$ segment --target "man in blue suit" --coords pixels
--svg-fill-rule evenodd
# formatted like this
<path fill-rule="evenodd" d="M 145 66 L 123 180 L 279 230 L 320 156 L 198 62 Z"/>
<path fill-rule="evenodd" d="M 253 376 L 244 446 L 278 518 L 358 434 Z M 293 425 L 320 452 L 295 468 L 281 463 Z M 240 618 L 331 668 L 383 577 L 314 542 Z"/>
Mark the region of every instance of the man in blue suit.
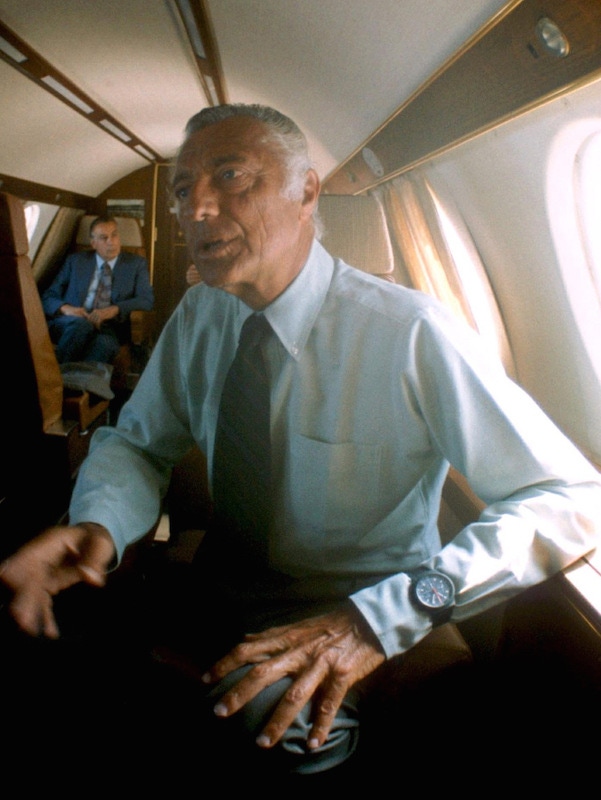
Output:
<path fill-rule="evenodd" d="M 129 337 L 129 314 L 135 310 L 151 310 L 155 301 L 146 260 L 142 256 L 121 252 L 121 244 L 117 221 L 111 217 L 97 217 L 90 226 L 91 251 L 69 255 L 52 285 L 43 293 L 42 300 L 52 340 L 57 345 L 56 354 L 59 363 L 86 361 L 113 363 L 121 345 Z"/>

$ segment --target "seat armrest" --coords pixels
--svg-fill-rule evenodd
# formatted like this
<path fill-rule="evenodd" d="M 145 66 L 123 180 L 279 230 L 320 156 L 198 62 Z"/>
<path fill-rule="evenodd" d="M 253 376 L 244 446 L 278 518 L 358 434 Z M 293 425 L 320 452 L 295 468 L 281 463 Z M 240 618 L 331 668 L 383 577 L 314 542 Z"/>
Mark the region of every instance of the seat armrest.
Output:
<path fill-rule="evenodd" d="M 132 345 L 141 345 L 153 342 L 156 317 L 156 312 L 152 311 L 135 310 L 130 313 L 130 337 Z"/>
<path fill-rule="evenodd" d="M 109 405 L 109 401 L 104 399 L 98 398 L 86 391 L 74 394 L 69 394 L 67 389 L 63 399 L 63 417 L 68 420 L 77 420 L 81 431 L 85 431 L 96 419 L 108 409 Z"/>

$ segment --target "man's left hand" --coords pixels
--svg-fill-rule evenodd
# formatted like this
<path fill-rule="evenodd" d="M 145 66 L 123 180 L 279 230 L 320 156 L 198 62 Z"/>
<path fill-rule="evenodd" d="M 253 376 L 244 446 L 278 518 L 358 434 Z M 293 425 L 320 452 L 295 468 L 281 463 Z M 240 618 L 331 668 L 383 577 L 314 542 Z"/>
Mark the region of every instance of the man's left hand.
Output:
<path fill-rule="evenodd" d="M 113 305 L 100 309 L 95 309 L 89 314 L 88 319 L 95 327 L 99 329 L 103 322 L 115 318 L 119 313 L 119 307 L 115 305 Z"/>
<path fill-rule="evenodd" d="M 326 739 L 338 709 L 351 686 L 369 674 L 385 660 L 385 656 L 375 636 L 359 612 L 350 607 L 337 611 L 289 625 L 269 629 L 261 633 L 249 635 L 227 655 L 215 664 L 203 678 L 207 683 L 219 680 L 234 670 L 249 664 L 256 664 L 239 682 L 222 697 L 215 709 L 216 715 L 226 717 L 235 713 L 266 687 L 287 676 L 292 676 L 294 680 L 256 741 L 261 747 L 270 747 L 277 743 L 306 703 L 314 697 L 314 719 L 308 745 L 312 749 L 321 746 Z"/>

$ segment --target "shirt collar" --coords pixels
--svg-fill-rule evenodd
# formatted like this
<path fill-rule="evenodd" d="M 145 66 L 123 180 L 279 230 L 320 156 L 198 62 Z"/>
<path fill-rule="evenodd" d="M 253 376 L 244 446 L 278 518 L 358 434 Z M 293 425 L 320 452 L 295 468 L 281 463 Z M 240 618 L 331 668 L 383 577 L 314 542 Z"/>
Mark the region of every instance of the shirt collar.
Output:
<path fill-rule="evenodd" d="M 105 262 L 105 261 L 105 260 L 100 257 L 98 253 L 95 253 L 96 259 L 96 264 L 98 269 L 100 269 Z M 111 269 L 111 271 L 113 270 L 118 257 L 118 256 L 113 259 L 105 263 L 108 263 Z"/>
<path fill-rule="evenodd" d="M 305 345 L 324 301 L 332 279 L 334 264 L 334 260 L 318 241 L 314 239 L 307 261 L 301 271 L 283 293 L 265 309 L 264 314 L 283 345 L 292 357 L 297 361 Z"/>

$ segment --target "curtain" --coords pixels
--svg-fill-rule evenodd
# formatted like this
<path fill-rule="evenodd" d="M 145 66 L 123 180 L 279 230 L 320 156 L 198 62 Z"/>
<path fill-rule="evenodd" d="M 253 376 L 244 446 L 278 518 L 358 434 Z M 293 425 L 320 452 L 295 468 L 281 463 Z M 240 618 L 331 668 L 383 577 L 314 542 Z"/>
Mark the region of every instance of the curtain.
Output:
<path fill-rule="evenodd" d="M 412 286 L 436 297 L 483 336 L 498 353 L 509 375 L 515 376 L 515 367 L 503 321 L 493 291 L 474 243 L 452 202 L 443 204 L 423 174 L 414 171 L 385 184 L 378 190 L 386 212 L 390 233 Z M 458 247 L 452 248 L 443 228 L 443 221 L 452 226 L 455 242 L 461 244 L 461 254 Z M 449 213 L 442 216 L 446 207 Z"/>

